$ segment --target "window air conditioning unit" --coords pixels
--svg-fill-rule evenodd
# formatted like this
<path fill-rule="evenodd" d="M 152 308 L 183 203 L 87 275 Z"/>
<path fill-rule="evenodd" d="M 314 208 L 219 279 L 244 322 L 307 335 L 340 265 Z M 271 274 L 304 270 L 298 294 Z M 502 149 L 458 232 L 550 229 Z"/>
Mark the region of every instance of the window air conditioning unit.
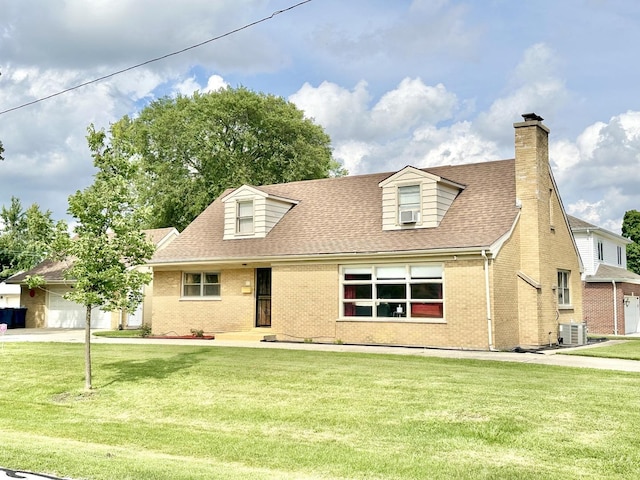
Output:
<path fill-rule="evenodd" d="M 400 212 L 400 223 L 403 224 L 414 224 L 418 222 L 419 218 L 419 212 L 416 210 L 406 210 Z"/>
<path fill-rule="evenodd" d="M 586 324 L 582 323 L 571 323 L 569 324 L 559 324 L 559 343 L 565 345 L 587 345 L 587 331 Z"/>

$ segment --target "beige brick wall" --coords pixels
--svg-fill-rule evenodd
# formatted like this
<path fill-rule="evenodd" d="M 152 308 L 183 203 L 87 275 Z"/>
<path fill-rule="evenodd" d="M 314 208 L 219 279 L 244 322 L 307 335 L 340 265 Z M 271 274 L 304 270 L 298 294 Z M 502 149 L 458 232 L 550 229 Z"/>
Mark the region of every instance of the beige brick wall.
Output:
<path fill-rule="evenodd" d="M 525 283 L 517 277 L 520 261 L 520 243 L 519 230 L 515 229 L 513 235 L 505 243 L 495 259 L 491 260 L 492 283 L 491 296 L 493 329 L 494 333 L 494 344 L 495 348 L 503 350 L 511 349 L 519 345 L 520 341 L 519 324 L 519 283 Z"/>
<path fill-rule="evenodd" d="M 296 266 L 273 266 L 272 271 L 272 330 L 278 334 L 278 338 L 283 340 L 302 341 L 306 339 L 322 342 L 331 342 L 336 339 L 337 331 L 336 320 L 339 314 L 339 267 L 335 265 L 308 264 Z"/>
<path fill-rule="evenodd" d="M 579 258 L 568 226 L 562 212 L 562 207 L 550 172 L 548 160 L 548 134 L 542 126 L 516 124 L 515 133 L 516 159 L 516 195 L 521 203 L 521 217 L 518 225 L 520 244 L 520 270 L 539 283 L 542 288 L 536 289 L 521 281 L 518 285 L 518 292 L 520 327 L 520 346 L 541 346 L 557 340 L 558 323 L 582 322 L 582 291 L 579 267 Z M 570 288 L 572 299 L 572 308 L 557 308 L 557 273 L 559 269 L 570 271 Z"/>
<path fill-rule="evenodd" d="M 484 276 L 483 263 L 481 259 L 469 261 L 458 260 L 445 263 L 444 286 L 446 323 L 432 323 L 410 322 L 401 320 L 393 321 L 339 320 L 339 265 L 309 265 L 273 267 L 273 312 L 272 326 L 279 340 L 356 343 L 361 344 L 386 344 L 483 349 L 488 349 L 488 338 L 484 290 Z M 415 259 L 406 263 L 420 263 Z"/>
<path fill-rule="evenodd" d="M 253 291 L 255 287 L 254 269 L 235 269 L 221 270 L 217 268 L 209 268 L 202 271 L 219 271 L 221 275 L 221 300 L 180 300 L 182 279 L 182 272 L 176 271 L 155 271 L 152 310 L 152 329 L 154 334 L 168 334 L 187 335 L 191 333 L 191 329 L 202 330 L 206 333 L 215 333 L 227 331 L 247 331 L 254 327 L 255 298 Z M 248 281 L 252 288 L 252 293 L 242 293 L 242 288 Z"/>
<path fill-rule="evenodd" d="M 21 296 L 20 301 L 21 305 L 27 308 L 26 317 L 26 328 L 42 328 L 46 327 L 46 294 L 45 290 L 39 288 L 33 289 L 33 297 L 30 293 L 30 289 L 25 286 L 21 286 Z"/>

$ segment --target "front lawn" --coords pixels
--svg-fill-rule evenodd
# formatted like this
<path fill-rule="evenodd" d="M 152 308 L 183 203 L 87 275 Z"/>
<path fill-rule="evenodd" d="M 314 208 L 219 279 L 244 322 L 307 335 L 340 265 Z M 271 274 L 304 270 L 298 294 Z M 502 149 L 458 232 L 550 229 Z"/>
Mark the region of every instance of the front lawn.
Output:
<path fill-rule="evenodd" d="M 122 330 L 107 330 L 92 332 L 92 335 L 99 337 L 112 338 L 138 338 L 143 337 L 143 329 L 124 329 Z"/>
<path fill-rule="evenodd" d="M 562 352 L 563 354 L 572 355 L 576 355 L 593 357 L 616 358 L 640 361 L 640 339 L 636 337 L 618 337 L 610 337 L 616 342 L 608 342 L 593 348 L 580 349 Z"/>
<path fill-rule="evenodd" d="M 637 404 L 640 374 L 482 361 L 467 361 L 395 355 L 374 355 L 271 349 L 158 345 L 93 344 L 95 392 L 83 393 L 83 344 L 6 343 L 0 353 L 1 381 L 0 466 L 87 479 L 396 479 L 623 479 L 640 478 L 640 410 Z"/>

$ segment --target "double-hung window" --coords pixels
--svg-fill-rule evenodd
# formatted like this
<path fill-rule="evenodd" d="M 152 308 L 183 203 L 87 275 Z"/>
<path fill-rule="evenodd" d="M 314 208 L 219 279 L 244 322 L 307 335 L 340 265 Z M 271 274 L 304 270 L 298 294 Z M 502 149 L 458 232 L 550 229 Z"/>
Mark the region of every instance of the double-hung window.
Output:
<path fill-rule="evenodd" d="M 183 275 L 183 279 L 182 296 L 189 298 L 220 298 L 220 274 L 216 272 L 185 272 Z"/>
<path fill-rule="evenodd" d="M 400 319 L 443 319 L 443 269 L 441 264 L 423 264 L 419 265 L 409 265 L 351 266 L 342 267 L 342 317 L 359 317 L 383 319 L 391 318 Z"/>
<path fill-rule="evenodd" d="M 245 201 L 238 201 L 236 204 L 236 234 L 252 234 L 254 231 L 254 206 L 252 200 L 247 200 Z"/>
<path fill-rule="evenodd" d="M 560 270 L 558 272 L 558 284 L 557 288 L 558 300 L 558 306 L 571 306 L 570 287 L 569 281 L 570 279 L 570 271 Z"/>
<path fill-rule="evenodd" d="M 416 223 L 420 221 L 421 202 L 420 199 L 420 185 L 398 186 L 398 223 Z"/>
<path fill-rule="evenodd" d="M 604 260 L 604 248 L 603 243 L 601 240 L 597 240 L 597 260 L 602 261 Z"/>

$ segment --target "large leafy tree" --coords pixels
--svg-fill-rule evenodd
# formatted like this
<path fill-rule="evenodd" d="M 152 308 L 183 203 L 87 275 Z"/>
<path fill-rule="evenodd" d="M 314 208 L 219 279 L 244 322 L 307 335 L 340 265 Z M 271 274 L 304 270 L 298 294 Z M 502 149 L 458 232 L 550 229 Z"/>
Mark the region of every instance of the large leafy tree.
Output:
<path fill-rule="evenodd" d="M 635 273 L 640 274 L 640 212 L 636 210 L 631 210 L 626 212 L 623 219 L 622 234 L 634 242 L 627 245 L 627 268 Z"/>
<path fill-rule="evenodd" d="M 332 157 L 329 137 L 321 127 L 308 118 L 293 104 L 280 97 L 253 92 L 245 88 L 228 88 L 209 93 L 197 93 L 190 97 L 182 96 L 157 100 L 142 110 L 136 119 L 125 117 L 112 127 L 111 136 L 120 135 L 118 141 L 129 146 L 131 155 L 140 159 L 141 171 L 139 182 L 143 204 L 151 209 L 146 227 L 174 226 L 181 230 L 187 225 L 227 188 L 245 184 L 260 185 L 326 177 L 346 173 Z"/>
<path fill-rule="evenodd" d="M 0 279 L 4 279 L 17 272 L 30 269 L 47 257 L 51 248 L 51 244 L 57 233 L 66 232 L 67 227 L 64 221 L 54 222 L 51 211 L 42 211 L 38 205 L 34 203 L 25 211 L 19 199 L 12 196 L 11 205 L 0 208 L 0 262 L 2 266 L 0 274 Z"/>
<path fill-rule="evenodd" d="M 92 125 L 87 138 L 97 171 L 92 185 L 70 196 L 68 213 L 76 219 L 77 223 L 74 229 L 75 236 L 71 239 L 63 237 L 58 242 L 57 255 L 72 258 L 71 266 L 65 273 L 66 278 L 74 281 L 74 288 L 65 297 L 86 307 L 85 338 L 85 389 L 91 389 L 91 349 L 90 344 L 91 310 L 95 305 L 106 311 L 125 309 L 133 312 L 142 299 L 142 287 L 152 279 L 150 275 L 134 268 L 145 263 L 153 255 L 154 245 L 147 240 L 141 229 L 143 220 L 142 210 L 137 207 L 137 197 L 134 181 L 138 165 L 116 144 L 107 144 L 106 135 L 103 131 L 96 131 Z"/>

